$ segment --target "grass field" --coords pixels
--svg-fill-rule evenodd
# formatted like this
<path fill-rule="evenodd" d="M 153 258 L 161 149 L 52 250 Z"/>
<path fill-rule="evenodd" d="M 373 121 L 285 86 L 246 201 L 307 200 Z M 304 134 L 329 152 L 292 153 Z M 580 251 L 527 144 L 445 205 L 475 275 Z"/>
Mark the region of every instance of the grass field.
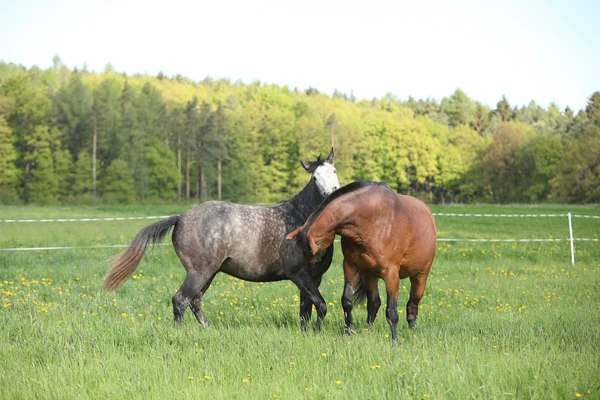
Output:
<path fill-rule="evenodd" d="M 205 297 L 204 308 L 212 326 L 203 330 L 188 311 L 183 328 L 173 327 L 170 298 L 184 279 L 184 271 L 170 245 L 151 249 L 133 277 L 117 293 L 104 293 L 99 287 L 108 265 L 102 262 L 120 249 L 82 249 L 43 251 L 0 251 L 0 399 L 170 398 L 397 399 L 535 398 L 540 399 L 600 398 L 600 242 L 576 242 L 576 264 L 571 267 L 569 242 L 497 243 L 438 242 L 438 250 L 414 334 L 407 329 L 402 311 L 398 345 L 391 343 L 383 307 L 372 330 L 362 329 L 367 314 L 364 306 L 355 309 L 356 335 L 343 335 L 341 251 L 337 248 L 331 270 L 325 275 L 321 289 L 329 308 L 322 332 L 300 333 L 298 317 L 298 290 L 289 282 L 259 284 L 244 282 L 220 273 Z M 126 244 L 149 220 L 120 221 L 56 223 L 0 223 L 0 248 L 52 246 L 88 246 Z M 437 221 L 440 238 L 565 238 L 569 236 L 567 218 L 486 218 L 438 216 Z M 167 215 L 184 211 L 180 206 L 163 207 L 0 207 L 0 219 L 61 218 Z M 599 207 L 550 206 L 436 206 L 434 212 L 474 213 L 566 213 L 600 215 Z M 576 218 L 573 225 L 575 237 L 600 238 L 600 220 Z M 403 281 L 399 309 L 403 309 L 408 297 L 407 281 Z"/>

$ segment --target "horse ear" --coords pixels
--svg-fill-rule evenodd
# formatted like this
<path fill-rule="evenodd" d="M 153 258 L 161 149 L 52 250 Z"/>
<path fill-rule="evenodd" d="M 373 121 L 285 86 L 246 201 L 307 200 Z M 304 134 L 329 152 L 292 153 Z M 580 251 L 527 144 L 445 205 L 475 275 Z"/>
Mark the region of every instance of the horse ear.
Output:
<path fill-rule="evenodd" d="M 309 240 L 309 245 L 311 249 L 312 254 L 315 255 L 316 255 L 319 250 L 318 246 L 317 246 L 312 237 Z"/>
<path fill-rule="evenodd" d="M 286 237 L 286 239 L 289 240 L 293 239 L 301 233 L 304 227 L 305 226 L 301 226 L 290 232 Z"/>
<path fill-rule="evenodd" d="M 330 153 L 325 161 L 333 165 L 334 157 L 334 150 L 332 146 Z"/>
<path fill-rule="evenodd" d="M 303 168 L 308 172 L 310 172 L 310 164 L 306 161 L 300 160 L 300 162 Z"/>

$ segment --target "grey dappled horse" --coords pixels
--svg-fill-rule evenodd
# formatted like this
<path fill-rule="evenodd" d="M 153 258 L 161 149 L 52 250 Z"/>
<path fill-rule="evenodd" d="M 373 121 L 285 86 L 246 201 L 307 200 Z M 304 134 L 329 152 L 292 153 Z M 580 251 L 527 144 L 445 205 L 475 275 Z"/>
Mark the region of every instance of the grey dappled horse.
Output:
<path fill-rule="evenodd" d="M 209 322 L 201 307 L 202 298 L 217 273 L 223 272 L 244 280 L 259 282 L 291 280 L 300 288 L 300 308 L 301 326 L 303 331 L 311 317 L 313 303 L 316 308 L 318 317 L 316 326 L 318 330 L 327 310 L 325 302 L 318 289 L 322 276 L 330 266 L 334 247 L 329 248 L 319 262 L 311 264 L 305 260 L 297 241 L 287 241 L 284 236 L 303 224 L 309 216 L 330 193 L 339 188 L 339 181 L 333 166 L 334 153 L 333 148 L 326 159 L 318 157 L 316 161 L 301 161 L 303 168 L 313 175 L 307 185 L 293 198 L 273 207 L 248 206 L 219 201 L 206 202 L 183 213 L 155 223 L 146 227 L 139 232 L 126 249 L 115 258 L 102 286 L 108 290 L 114 290 L 123 284 L 133 273 L 143 257 L 149 243 L 160 242 L 173 226 L 172 240 L 176 253 L 188 273 L 178 292 L 172 297 L 175 322 L 182 324 L 185 311 L 189 305 L 200 324 L 205 325 Z"/>

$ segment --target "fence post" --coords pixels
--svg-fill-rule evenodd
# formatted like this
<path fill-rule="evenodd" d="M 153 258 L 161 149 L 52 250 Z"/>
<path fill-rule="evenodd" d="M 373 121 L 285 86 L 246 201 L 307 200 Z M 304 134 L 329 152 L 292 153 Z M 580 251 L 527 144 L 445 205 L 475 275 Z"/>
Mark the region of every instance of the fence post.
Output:
<path fill-rule="evenodd" d="M 572 219 L 571 214 L 569 211 L 568 216 L 569 225 L 570 239 L 571 261 L 573 266 L 575 264 L 574 251 L 574 242 L 572 224 Z"/>

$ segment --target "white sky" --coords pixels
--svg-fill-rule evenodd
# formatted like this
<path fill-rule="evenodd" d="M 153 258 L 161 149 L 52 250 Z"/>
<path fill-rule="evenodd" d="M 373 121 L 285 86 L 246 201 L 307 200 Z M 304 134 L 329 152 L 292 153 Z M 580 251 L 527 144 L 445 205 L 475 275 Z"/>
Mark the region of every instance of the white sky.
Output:
<path fill-rule="evenodd" d="M 0 60 L 29 66 L 49 67 L 57 53 L 68 67 L 87 65 L 89 69 L 101 72 L 109 61 L 119 71 L 155 74 L 162 70 L 166 75 L 181 74 L 195 80 L 223 77 L 248 83 L 255 80 L 305 89 L 311 86 L 331 95 L 335 88 L 349 94 L 352 89 L 358 98 L 380 97 L 389 92 L 404 100 L 408 97 L 441 99 L 459 87 L 473 99 L 492 106 L 505 94 L 511 104 L 525 105 L 532 99 L 544 107 L 554 100 L 561 108 L 568 105 L 577 110 L 584 107 L 588 97 L 600 87 L 600 1 L 277 1 L 257 0 L 235 1 L 74 1 L 0 0 Z"/>

